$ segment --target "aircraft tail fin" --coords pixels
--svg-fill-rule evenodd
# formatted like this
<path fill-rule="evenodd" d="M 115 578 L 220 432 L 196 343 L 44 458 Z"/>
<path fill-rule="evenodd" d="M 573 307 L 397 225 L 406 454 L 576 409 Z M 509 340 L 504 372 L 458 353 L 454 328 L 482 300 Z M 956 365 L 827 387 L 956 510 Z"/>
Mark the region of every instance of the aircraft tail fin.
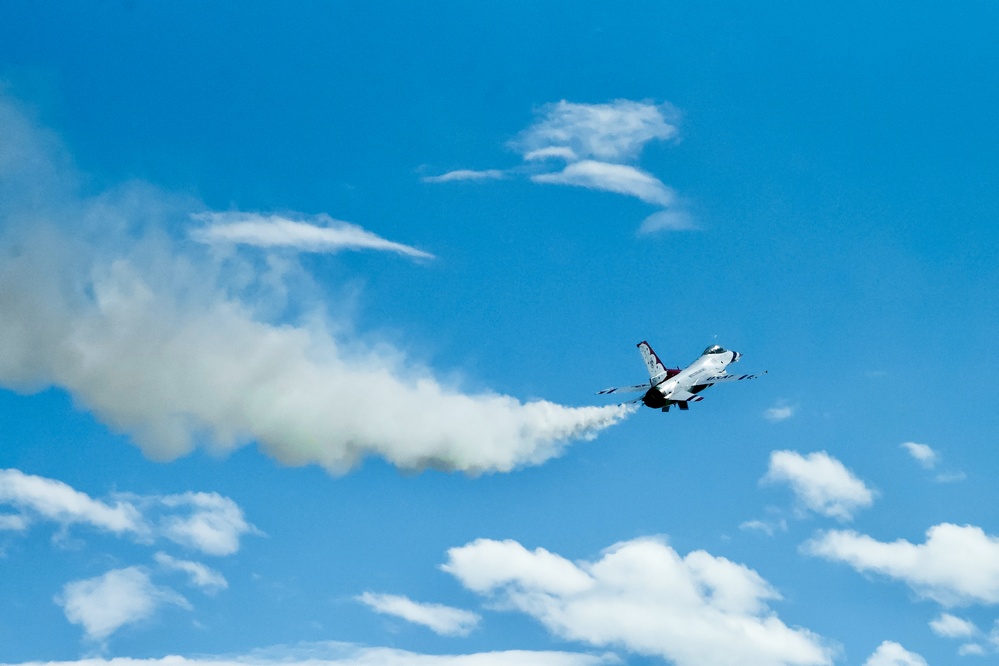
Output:
<path fill-rule="evenodd" d="M 656 386 L 667 378 L 668 374 L 666 368 L 652 348 L 646 341 L 642 341 L 637 346 L 647 366 L 649 373 L 652 386 Z"/>

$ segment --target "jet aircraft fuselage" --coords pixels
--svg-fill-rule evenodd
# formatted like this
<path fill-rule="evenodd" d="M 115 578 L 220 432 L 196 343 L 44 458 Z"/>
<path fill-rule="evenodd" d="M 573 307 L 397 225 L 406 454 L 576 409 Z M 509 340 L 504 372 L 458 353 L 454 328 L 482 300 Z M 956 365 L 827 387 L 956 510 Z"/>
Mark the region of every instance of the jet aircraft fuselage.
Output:
<path fill-rule="evenodd" d="M 641 402 L 648 407 L 668 411 L 672 405 L 676 405 L 682 410 L 688 409 L 689 402 L 696 402 L 703 399 L 698 393 L 717 383 L 754 378 L 758 375 L 731 375 L 726 373 L 726 369 L 730 364 L 738 361 L 741 356 L 739 352 L 727 350 L 718 345 L 709 346 L 695 361 L 685 368 L 666 368 L 649 344 L 644 341 L 637 345 L 649 370 L 650 379 L 648 383 L 629 387 L 605 389 L 599 394 L 607 394 L 619 392 L 644 392 L 643 397 L 632 402 Z"/>

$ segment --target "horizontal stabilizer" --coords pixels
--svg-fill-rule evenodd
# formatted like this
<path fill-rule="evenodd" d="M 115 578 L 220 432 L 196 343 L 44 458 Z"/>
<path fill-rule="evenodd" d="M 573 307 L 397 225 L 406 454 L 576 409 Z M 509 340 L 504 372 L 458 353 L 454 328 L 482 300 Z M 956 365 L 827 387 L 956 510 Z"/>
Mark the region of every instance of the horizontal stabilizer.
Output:
<path fill-rule="evenodd" d="M 704 399 L 703 397 L 681 389 L 675 389 L 669 396 L 669 400 L 672 402 L 698 402 Z"/>
<path fill-rule="evenodd" d="M 646 391 L 650 388 L 650 384 L 647 382 L 642 384 L 633 386 L 623 387 L 608 388 L 597 392 L 598 395 L 602 395 L 609 394 L 627 392 L 642 392 Z"/>

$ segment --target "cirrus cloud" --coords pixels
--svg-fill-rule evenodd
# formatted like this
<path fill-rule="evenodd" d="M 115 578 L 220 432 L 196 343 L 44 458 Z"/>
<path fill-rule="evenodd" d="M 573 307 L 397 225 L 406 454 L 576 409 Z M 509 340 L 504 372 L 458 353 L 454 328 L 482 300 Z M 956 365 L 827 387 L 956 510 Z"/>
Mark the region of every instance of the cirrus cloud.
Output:
<path fill-rule="evenodd" d="M 648 142 L 674 139 L 678 135 L 677 120 L 679 113 L 670 105 L 619 99 L 605 104 L 572 103 L 564 100 L 538 108 L 536 121 L 508 143 L 509 147 L 520 153 L 524 162 L 521 167 L 503 171 L 494 169 L 482 171 L 464 169 L 424 178 L 424 182 L 437 183 L 465 180 L 498 179 L 524 172 L 534 183 L 576 186 L 629 196 L 661 208 L 643 221 L 638 231 L 643 234 L 695 228 L 692 218 L 673 190 L 657 178 L 632 164 Z M 565 164 L 555 171 L 553 162 Z"/>
<path fill-rule="evenodd" d="M 292 219 L 283 215 L 236 212 L 211 212 L 192 215 L 193 219 L 206 222 L 206 226 L 191 231 L 191 237 L 200 242 L 208 244 L 241 244 L 264 248 L 286 248 L 306 252 L 331 252 L 366 249 L 392 252 L 416 258 L 433 259 L 433 255 L 410 246 L 387 240 L 354 224 L 334 219 L 326 214 L 315 216 L 309 221 Z"/>
<path fill-rule="evenodd" d="M 364 592 L 355 599 L 378 613 L 394 616 L 416 624 L 422 625 L 441 635 L 450 636 L 466 636 L 477 626 L 481 619 L 478 614 L 465 610 L 438 604 L 417 603 L 404 596 Z"/>

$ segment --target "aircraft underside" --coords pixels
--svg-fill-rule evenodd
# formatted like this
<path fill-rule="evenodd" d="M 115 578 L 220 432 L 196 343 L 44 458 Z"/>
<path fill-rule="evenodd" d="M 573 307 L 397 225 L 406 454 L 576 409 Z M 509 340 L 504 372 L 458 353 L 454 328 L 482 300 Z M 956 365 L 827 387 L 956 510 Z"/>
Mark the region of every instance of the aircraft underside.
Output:
<path fill-rule="evenodd" d="M 667 398 L 657 387 L 651 387 L 645 394 L 640 401 L 646 406 L 655 409 L 660 409 L 664 412 L 668 412 L 671 406 L 676 405 L 680 410 L 685 411 L 689 409 L 689 400 L 674 400 Z M 689 392 L 695 394 L 707 387 L 705 386 L 696 386 Z M 696 401 L 702 398 L 692 398 Z"/>

